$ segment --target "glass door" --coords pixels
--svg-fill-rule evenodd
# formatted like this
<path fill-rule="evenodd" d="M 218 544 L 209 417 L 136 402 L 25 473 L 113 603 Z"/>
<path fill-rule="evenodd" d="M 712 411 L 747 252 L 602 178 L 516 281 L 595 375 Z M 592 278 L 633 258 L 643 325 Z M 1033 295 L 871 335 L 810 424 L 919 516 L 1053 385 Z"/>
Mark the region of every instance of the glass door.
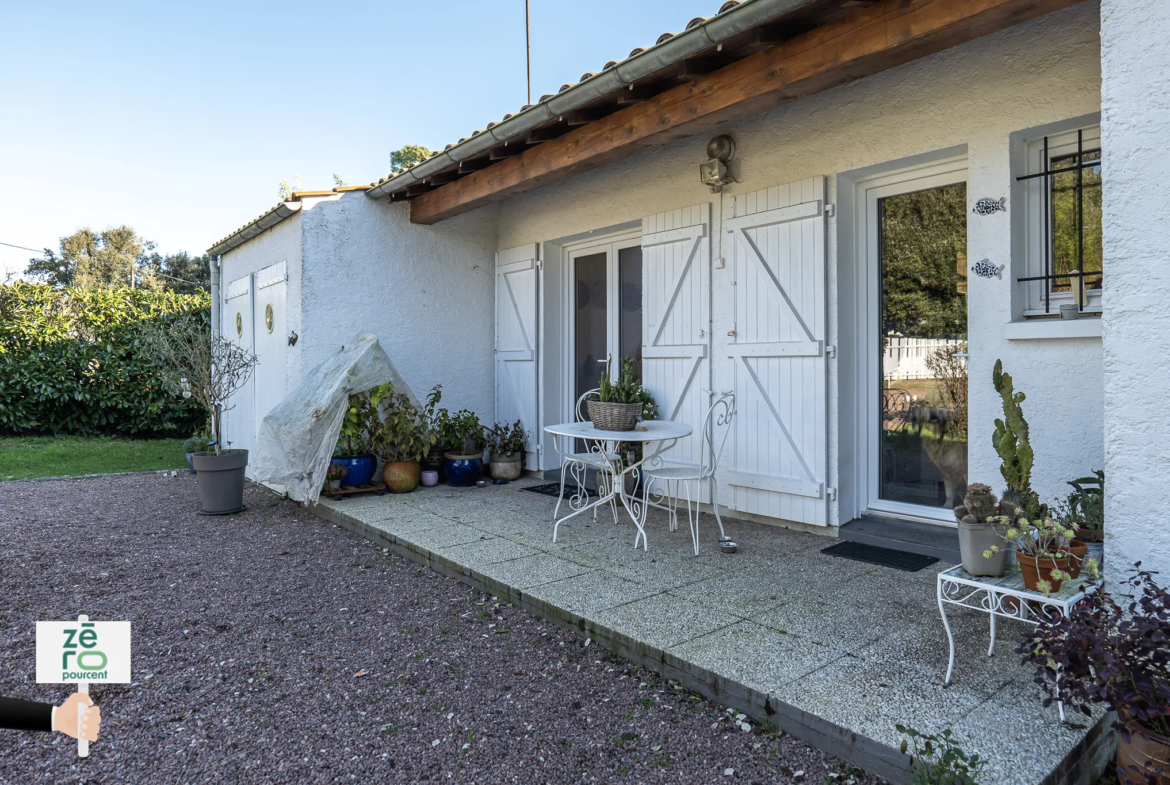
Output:
<path fill-rule="evenodd" d="M 619 373 L 621 358 L 633 358 L 636 373 L 641 374 L 642 319 L 642 264 L 641 247 L 637 239 L 582 247 L 571 254 L 574 325 L 571 333 L 573 346 L 573 405 L 582 394 L 597 387 L 606 364 L 612 358 L 611 374 Z"/>
<path fill-rule="evenodd" d="M 952 508 L 961 504 L 966 491 L 968 462 L 967 382 L 967 191 L 964 172 L 907 181 L 869 191 L 867 218 L 871 257 L 876 263 L 876 305 L 870 368 L 877 374 L 868 408 L 877 415 L 871 417 L 869 510 L 881 513 L 954 524 Z"/>

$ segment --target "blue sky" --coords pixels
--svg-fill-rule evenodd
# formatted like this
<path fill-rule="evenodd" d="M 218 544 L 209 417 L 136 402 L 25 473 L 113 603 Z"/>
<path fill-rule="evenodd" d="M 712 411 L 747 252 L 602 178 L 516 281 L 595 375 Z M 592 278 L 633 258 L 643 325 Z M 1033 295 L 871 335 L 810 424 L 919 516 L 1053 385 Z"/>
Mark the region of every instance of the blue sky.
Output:
<path fill-rule="evenodd" d="M 389 151 L 411 142 L 439 148 L 525 104 L 524 0 L 453 0 L 441 2 L 380 2 L 184 3 L 6 3 L 0 17 L 0 241 L 39 249 L 84 226 L 100 229 L 127 222 L 165 251 L 199 251 L 276 204 L 279 181 L 301 175 L 304 189 L 333 187 L 332 173 L 355 185 L 387 175 Z M 694 16 L 713 16 L 722 0 L 531 0 L 534 99 L 653 42 L 663 31 L 680 32 Z M 32 253 L 0 246 L 0 269 L 21 271 Z"/>

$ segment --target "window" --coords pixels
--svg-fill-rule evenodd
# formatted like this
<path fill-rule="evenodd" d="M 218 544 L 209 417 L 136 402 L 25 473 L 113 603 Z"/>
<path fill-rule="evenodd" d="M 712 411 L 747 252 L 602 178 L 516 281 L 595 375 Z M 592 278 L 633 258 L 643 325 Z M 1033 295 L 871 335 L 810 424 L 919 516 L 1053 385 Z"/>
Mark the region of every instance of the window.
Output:
<path fill-rule="evenodd" d="M 1075 304 L 1081 312 L 1100 312 L 1103 287 L 1102 262 L 1102 175 L 1100 127 L 1093 125 L 1028 139 L 1024 141 L 1025 171 L 1017 177 L 1024 202 L 1024 265 L 1017 278 L 1025 292 L 1023 315 L 1027 317 L 1059 315 L 1061 306 Z"/>

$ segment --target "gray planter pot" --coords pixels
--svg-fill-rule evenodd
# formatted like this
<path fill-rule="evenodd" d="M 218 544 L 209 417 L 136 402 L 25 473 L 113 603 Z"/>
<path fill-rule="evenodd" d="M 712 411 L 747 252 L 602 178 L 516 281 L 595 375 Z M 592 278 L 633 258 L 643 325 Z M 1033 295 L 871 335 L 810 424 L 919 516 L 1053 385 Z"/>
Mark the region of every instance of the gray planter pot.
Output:
<path fill-rule="evenodd" d="M 963 568 L 972 576 L 1002 577 L 1005 572 L 1008 547 L 1002 536 L 1005 528 L 1002 524 L 982 523 L 971 524 L 959 521 L 958 530 Z M 989 558 L 984 557 L 983 552 L 993 546 L 998 546 L 999 550 Z"/>
<path fill-rule="evenodd" d="M 217 455 L 209 455 L 205 452 L 194 453 L 193 457 L 202 503 L 201 514 L 220 515 L 241 511 L 244 507 L 243 494 L 246 468 L 248 461 L 248 450 L 230 450 Z"/>

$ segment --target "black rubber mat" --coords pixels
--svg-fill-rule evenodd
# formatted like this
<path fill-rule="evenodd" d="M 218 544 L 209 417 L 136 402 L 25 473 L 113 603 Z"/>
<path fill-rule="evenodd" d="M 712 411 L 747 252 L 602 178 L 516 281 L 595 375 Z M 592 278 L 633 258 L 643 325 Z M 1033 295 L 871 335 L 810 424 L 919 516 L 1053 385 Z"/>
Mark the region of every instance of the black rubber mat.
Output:
<path fill-rule="evenodd" d="M 540 494 L 553 497 L 559 496 L 560 492 L 560 483 L 548 483 L 521 488 L 521 490 Z M 566 484 L 564 489 L 566 498 L 576 492 L 578 486 Z"/>
<path fill-rule="evenodd" d="M 827 555 L 888 567 L 908 572 L 916 572 L 939 561 L 938 558 L 911 553 L 854 542 L 846 541 L 824 548 L 821 552 Z"/>

